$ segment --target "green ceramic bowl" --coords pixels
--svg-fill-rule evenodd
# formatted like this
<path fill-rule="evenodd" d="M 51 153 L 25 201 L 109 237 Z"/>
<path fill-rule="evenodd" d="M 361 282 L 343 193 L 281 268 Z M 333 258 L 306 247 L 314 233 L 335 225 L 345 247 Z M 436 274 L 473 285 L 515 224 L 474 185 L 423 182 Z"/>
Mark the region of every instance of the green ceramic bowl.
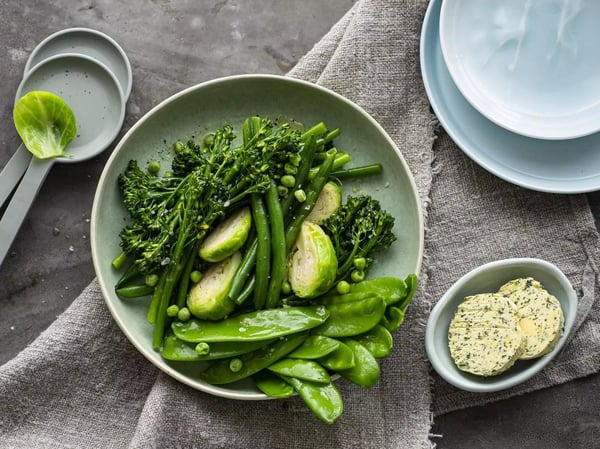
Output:
<path fill-rule="evenodd" d="M 120 252 L 118 235 L 125 223 L 126 214 L 117 185 L 117 178 L 131 158 L 138 160 L 141 166 L 154 159 L 164 160 L 163 167 L 168 164 L 170 146 L 175 140 L 192 136 L 201 136 L 229 122 L 238 130 L 244 118 L 255 115 L 275 118 L 281 116 L 292 118 L 308 126 L 323 120 L 331 128 L 339 127 L 342 132 L 335 145 L 353 155 L 352 165 L 381 162 L 385 172 L 380 176 L 347 183 L 344 187 L 346 193 L 364 192 L 378 198 L 384 207 L 396 217 L 395 232 L 398 238 L 394 245 L 378 259 L 370 276 L 385 275 L 405 277 L 408 273 L 419 273 L 423 250 L 423 218 L 415 183 L 399 149 L 376 121 L 360 108 L 340 95 L 313 84 L 285 77 L 266 75 L 242 75 L 213 80 L 187 89 L 163 101 L 138 121 L 120 141 L 103 170 L 94 200 L 91 221 L 91 244 L 94 267 L 107 305 L 116 322 L 135 347 L 153 364 L 176 379 L 199 390 L 223 397 L 252 400 L 267 398 L 248 381 L 224 386 L 214 386 L 204 383 L 195 376 L 199 368 L 193 363 L 174 363 L 165 361 L 152 347 L 152 327 L 145 318 L 150 299 L 122 300 L 115 295 L 114 286 L 120 275 L 111 268 L 111 261 Z"/>
<path fill-rule="evenodd" d="M 491 392 L 503 390 L 524 382 L 537 374 L 555 358 L 565 344 L 573 327 L 577 310 L 577 296 L 569 281 L 559 268 L 549 262 L 533 258 L 515 258 L 496 261 L 481 266 L 464 275 L 442 296 L 433 309 L 428 319 L 425 338 L 426 350 L 433 367 L 444 380 L 461 389 L 473 392 Z M 527 360 L 518 360 L 513 366 L 503 373 L 495 376 L 485 377 L 476 376 L 459 370 L 452 359 L 448 345 L 448 328 L 457 308 L 466 296 L 482 293 L 496 292 L 500 286 L 512 279 L 532 277 L 540 282 L 560 303 L 564 316 L 563 334 L 553 350 L 540 358 Z"/>

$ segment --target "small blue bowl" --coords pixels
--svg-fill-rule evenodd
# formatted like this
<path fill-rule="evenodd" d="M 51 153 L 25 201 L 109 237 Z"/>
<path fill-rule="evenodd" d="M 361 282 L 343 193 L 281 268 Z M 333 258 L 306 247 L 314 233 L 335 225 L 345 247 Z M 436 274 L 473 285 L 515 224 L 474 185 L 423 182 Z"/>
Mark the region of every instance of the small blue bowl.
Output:
<path fill-rule="evenodd" d="M 566 276 L 554 265 L 546 261 L 532 258 L 516 258 L 492 262 L 476 268 L 462 277 L 442 296 L 433 309 L 428 319 L 425 337 L 427 355 L 435 371 L 449 383 L 463 390 L 474 392 L 492 392 L 507 389 L 527 380 L 539 372 L 554 359 L 564 345 L 573 326 L 577 308 L 577 296 Z M 528 360 L 519 360 L 505 372 L 496 376 L 484 377 L 476 376 L 458 369 L 452 359 L 448 345 L 448 328 L 457 308 L 467 295 L 496 292 L 501 285 L 513 279 L 531 277 L 537 280 L 553 295 L 559 300 L 564 314 L 564 328 L 562 336 L 553 350 L 540 358 Z"/>

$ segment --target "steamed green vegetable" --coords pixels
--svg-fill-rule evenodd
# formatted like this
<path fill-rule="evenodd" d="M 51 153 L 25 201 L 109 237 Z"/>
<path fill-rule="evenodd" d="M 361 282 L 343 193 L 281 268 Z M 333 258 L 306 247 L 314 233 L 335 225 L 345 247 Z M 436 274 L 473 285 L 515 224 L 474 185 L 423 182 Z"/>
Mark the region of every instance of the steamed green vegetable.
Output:
<path fill-rule="evenodd" d="M 13 120 L 17 131 L 26 147 L 34 156 L 40 159 L 46 159 L 69 155 L 64 150 L 75 137 L 77 133 L 76 119 L 72 110 L 60 97 L 52 93 L 43 91 L 33 91 L 26 94 L 18 100 L 13 111 Z"/>
<path fill-rule="evenodd" d="M 250 211 L 248 207 L 244 207 L 230 216 L 216 227 L 210 234 L 208 234 L 200 246 L 199 252 L 199 256 L 206 261 L 211 262 L 219 262 L 230 256 L 241 248 L 246 240 L 251 227 L 252 221 Z"/>
<path fill-rule="evenodd" d="M 191 287 L 187 300 L 187 305 L 192 315 L 198 318 L 208 320 L 219 320 L 224 318 L 234 310 L 235 304 L 228 296 L 229 288 L 242 259 L 241 252 L 236 252 L 227 258 L 211 266 L 205 273 L 200 281 Z"/>
<path fill-rule="evenodd" d="M 309 222 L 304 222 L 302 226 L 289 262 L 288 273 L 289 279 L 292 289 L 297 296 L 303 298 L 313 297 L 326 292 L 332 287 L 335 280 L 338 261 L 331 241 L 319 225 Z"/>
<path fill-rule="evenodd" d="M 243 121 L 238 138 L 229 124 L 203 137 L 174 142 L 172 167 L 159 167 L 151 161 L 131 161 L 118 180 L 130 221 L 120 234 L 123 253 L 115 258 L 113 268 L 124 272 L 116 287 L 125 297 L 152 292 L 147 318 L 154 326 L 153 344 L 165 359 L 185 363 L 197 363 L 199 379 L 212 384 L 225 384 L 251 377 L 259 390 L 272 397 L 287 397 L 296 392 L 319 418 L 331 424 L 342 414 L 343 401 L 330 376 L 338 374 L 359 385 L 369 387 L 376 383 L 380 375 L 378 358 L 389 356 L 393 345 L 392 332 L 399 327 L 416 288 L 416 276 L 410 275 L 404 280 L 393 277 L 367 278 L 375 253 L 387 249 L 394 240 L 394 220 L 372 196 L 364 195 L 342 199 L 341 180 L 381 173 L 381 164 L 345 168 L 353 158 L 333 145 L 341 130 L 328 128 L 322 121 L 305 130 L 297 123 L 283 118 L 278 124 L 266 118 L 251 117 Z"/>

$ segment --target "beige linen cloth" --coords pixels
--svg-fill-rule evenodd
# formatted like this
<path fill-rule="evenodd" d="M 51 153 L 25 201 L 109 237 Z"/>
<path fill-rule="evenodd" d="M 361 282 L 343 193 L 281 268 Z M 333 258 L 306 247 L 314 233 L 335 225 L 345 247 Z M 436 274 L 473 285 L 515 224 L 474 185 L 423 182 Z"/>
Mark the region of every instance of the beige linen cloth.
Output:
<path fill-rule="evenodd" d="M 347 408 L 336 424 L 329 426 L 315 419 L 300 399 L 248 402 L 221 399 L 192 389 L 159 372 L 132 347 L 114 323 L 103 302 L 97 283 L 93 282 L 58 320 L 24 351 L 0 368 L 0 448 L 18 447 L 169 448 L 431 448 L 429 433 L 433 411 L 441 413 L 557 384 L 598 370 L 600 312 L 594 302 L 598 292 L 598 235 L 585 197 L 542 194 L 524 190 L 499 180 L 476 166 L 438 129 L 430 111 L 419 73 L 419 39 L 426 1 L 360 0 L 289 74 L 330 88 L 358 103 L 377 119 L 400 147 L 414 175 L 427 217 L 426 251 L 420 291 L 410 308 L 406 322 L 396 336 L 393 355 L 382 362 L 381 382 L 367 391 L 340 380 L 339 385 Z M 580 297 L 577 331 L 557 360 L 531 381 L 502 394 L 483 396 L 459 392 L 432 375 L 424 350 L 424 327 L 431 305 L 458 277 L 478 265 L 495 259 L 520 256 L 540 257 L 558 265 L 572 281 Z"/>

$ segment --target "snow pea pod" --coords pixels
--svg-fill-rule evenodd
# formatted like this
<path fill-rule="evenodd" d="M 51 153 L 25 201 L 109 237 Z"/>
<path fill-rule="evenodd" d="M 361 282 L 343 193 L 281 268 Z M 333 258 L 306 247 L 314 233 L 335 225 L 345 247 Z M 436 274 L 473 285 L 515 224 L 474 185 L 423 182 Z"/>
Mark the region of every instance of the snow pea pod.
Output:
<path fill-rule="evenodd" d="M 391 333 L 395 332 L 401 325 L 403 323 L 405 314 L 401 308 L 393 306 L 389 306 L 386 310 L 382 319 L 380 323 Z"/>
<path fill-rule="evenodd" d="M 283 379 L 290 384 L 311 410 L 317 417 L 326 423 L 331 424 L 335 422 L 343 412 L 343 401 L 340 393 L 334 383 L 323 384 L 319 384 L 290 377 L 282 376 Z"/>
<path fill-rule="evenodd" d="M 406 282 L 400 278 L 388 277 L 377 278 L 369 279 L 356 283 L 351 284 L 349 294 L 358 293 L 373 293 L 379 295 L 385 300 L 386 306 L 397 303 L 406 297 L 408 290 Z"/>
<path fill-rule="evenodd" d="M 219 359 L 233 357 L 255 350 L 272 342 L 273 340 L 243 342 L 214 342 L 209 345 L 209 352 L 206 354 L 198 354 L 195 349 L 196 343 L 191 343 L 183 341 L 171 334 L 165 337 L 161 353 L 166 360 L 177 361 L 195 361 Z"/>
<path fill-rule="evenodd" d="M 362 345 L 376 358 L 383 358 L 390 355 L 393 345 L 393 337 L 389 330 L 379 324 L 367 332 L 354 337 L 355 340 Z"/>
<path fill-rule="evenodd" d="M 385 311 L 385 302 L 381 297 L 374 295 L 361 300 L 345 303 L 337 303 L 326 306 L 331 316 L 323 324 L 314 330 L 314 333 L 330 337 L 345 337 L 357 335 L 366 332 L 379 323 L 383 316 Z"/>
<path fill-rule="evenodd" d="M 355 363 L 354 358 L 354 352 L 345 344 L 339 341 L 338 347 L 332 352 L 324 357 L 318 359 L 317 361 L 324 367 L 334 371 L 348 369 L 354 366 Z"/>
<path fill-rule="evenodd" d="M 328 319 L 329 313 L 324 306 L 307 306 L 305 307 L 296 307 L 280 308 L 256 311 L 238 315 L 219 321 L 204 321 L 193 319 L 185 322 L 177 321 L 173 322 L 172 329 L 177 338 L 190 342 L 209 342 L 254 341 L 271 339 L 311 329 L 320 325 Z"/>
<path fill-rule="evenodd" d="M 299 348 L 289 354 L 289 357 L 303 359 L 315 359 L 326 356 L 337 349 L 340 344 L 338 340 L 332 338 L 319 335 L 310 335 Z"/>
<path fill-rule="evenodd" d="M 294 389 L 292 386 L 276 375 L 266 370 L 262 370 L 254 375 L 253 378 L 255 384 L 257 388 L 269 397 L 278 398 L 286 398 L 292 396 L 294 393 Z"/>
<path fill-rule="evenodd" d="M 330 377 L 326 369 L 318 363 L 311 360 L 295 359 L 286 357 L 270 365 L 267 369 L 273 373 L 283 375 L 313 382 L 325 384 L 331 381 Z"/>
<path fill-rule="evenodd" d="M 346 370 L 339 370 L 338 373 L 353 383 L 362 387 L 368 388 L 373 386 L 378 382 L 380 375 L 380 368 L 377 361 L 365 347 L 353 339 L 348 338 L 342 341 L 353 351 L 354 355 L 355 364 L 353 367 Z"/>
<path fill-rule="evenodd" d="M 215 385 L 231 383 L 249 377 L 274 363 L 278 360 L 284 357 L 299 346 L 307 338 L 307 333 L 297 333 L 291 335 L 285 336 L 268 345 L 254 351 L 238 356 L 241 361 L 241 366 L 239 370 L 232 371 L 230 367 L 230 359 L 222 359 L 216 361 L 198 376 L 203 380 Z"/>

